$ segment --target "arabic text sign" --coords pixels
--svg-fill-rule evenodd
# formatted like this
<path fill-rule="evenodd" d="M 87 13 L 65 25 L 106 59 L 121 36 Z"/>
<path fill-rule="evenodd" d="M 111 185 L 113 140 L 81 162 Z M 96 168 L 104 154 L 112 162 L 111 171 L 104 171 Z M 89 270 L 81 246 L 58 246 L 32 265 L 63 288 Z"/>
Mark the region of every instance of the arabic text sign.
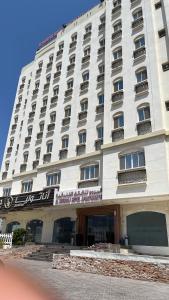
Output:
<path fill-rule="evenodd" d="M 81 189 L 70 191 L 63 191 L 61 192 L 55 191 L 54 204 L 55 205 L 60 205 L 73 204 L 77 204 L 90 203 L 100 201 L 102 200 L 102 194 L 100 186 L 98 189 Z"/>

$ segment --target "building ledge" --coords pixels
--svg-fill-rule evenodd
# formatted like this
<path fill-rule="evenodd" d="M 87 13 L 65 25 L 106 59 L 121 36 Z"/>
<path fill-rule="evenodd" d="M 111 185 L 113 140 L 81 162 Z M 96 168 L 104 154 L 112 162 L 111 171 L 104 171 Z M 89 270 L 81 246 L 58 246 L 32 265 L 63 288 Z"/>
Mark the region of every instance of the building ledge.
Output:
<path fill-rule="evenodd" d="M 124 187 L 130 187 L 140 185 L 147 185 L 147 182 L 145 181 L 141 181 L 139 182 L 135 182 L 122 184 L 118 184 L 118 186 L 119 188 Z"/>

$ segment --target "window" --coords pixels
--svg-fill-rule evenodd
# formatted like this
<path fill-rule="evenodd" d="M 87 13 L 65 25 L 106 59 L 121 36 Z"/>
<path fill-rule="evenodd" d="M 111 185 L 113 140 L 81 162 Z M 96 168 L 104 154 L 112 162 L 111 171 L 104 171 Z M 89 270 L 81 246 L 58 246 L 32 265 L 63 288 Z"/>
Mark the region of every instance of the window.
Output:
<path fill-rule="evenodd" d="M 46 82 L 49 83 L 50 83 L 51 78 L 51 74 L 48 74 L 46 77 Z"/>
<path fill-rule="evenodd" d="M 67 83 L 67 89 L 72 89 L 73 87 L 73 79 L 70 79 Z"/>
<path fill-rule="evenodd" d="M 12 147 L 14 143 L 14 138 L 11 138 L 10 141 L 10 147 Z"/>
<path fill-rule="evenodd" d="M 9 161 L 5 162 L 5 171 L 8 171 L 9 169 Z"/>
<path fill-rule="evenodd" d="M 83 132 L 79 132 L 79 144 L 85 144 L 86 142 L 86 131 L 81 131 Z"/>
<path fill-rule="evenodd" d="M 35 150 L 36 160 L 39 160 L 40 159 L 41 149 L 39 148 Z"/>
<path fill-rule="evenodd" d="M 99 68 L 99 72 L 100 74 L 104 74 L 105 68 L 104 64 L 101 64 L 97 67 Z"/>
<path fill-rule="evenodd" d="M 82 167 L 81 170 L 81 180 L 84 180 L 97 179 L 99 175 L 99 165 L 89 165 L 91 166 Z"/>
<path fill-rule="evenodd" d="M 146 68 L 141 70 L 140 70 L 136 72 L 137 83 L 139 83 L 147 79 L 147 72 Z"/>
<path fill-rule="evenodd" d="M 77 33 L 76 33 L 72 35 L 72 42 L 78 41 L 77 40 Z"/>
<path fill-rule="evenodd" d="M 106 20 L 106 18 L 105 14 L 101 16 L 100 19 L 101 24 L 104 24 Z"/>
<path fill-rule="evenodd" d="M 71 115 L 71 106 L 67 106 L 65 109 L 65 117 L 70 117 Z"/>
<path fill-rule="evenodd" d="M 33 113 L 36 109 L 36 103 L 33 103 L 32 106 L 32 111 Z"/>
<path fill-rule="evenodd" d="M 135 49 L 138 49 L 145 46 L 145 40 L 144 36 L 142 36 L 137 38 L 136 38 L 134 42 L 135 44 Z"/>
<path fill-rule="evenodd" d="M 70 60 L 69 58 L 70 64 L 74 64 L 75 62 L 75 55 L 70 56 Z"/>
<path fill-rule="evenodd" d="M 115 115 L 114 118 L 114 129 L 116 129 L 120 128 L 124 126 L 124 116 L 122 112 L 121 114 Z"/>
<path fill-rule="evenodd" d="M 49 56 L 49 62 L 53 62 L 54 55 L 53 54 Z"/>
<path fill-rule="evenodd" d="M 62 63 L 60 63 L 56 65 L 56 68 L 57 72 L 61 71 L 62 67 Z"/>
<path fill-rule="evenodd" d="M 56 173 L 47 174 L 46 177 L 47 186 L 54 186 L 58 184 L 60 184 L 61 172 L 54 172 Z"/>
<path fill-rule="evenodd" d="M 31 136 L 32 134 L 33 127 L 31 126 L 29 127 L 28 128 L 28 136 Z"/>
<path fill-rule="evenodd" d="M 38 89 L 40 85 L 40 82 L 38 81 L 36 82 L 35 83 L 35 89 Z"/>
<path fill-rule="evenodd" d="M 162 64 L 162 68 L 164 72 L 169 70 L 169 62 L 164 63 Z"/>
<path fill-rule="evenodd" d="M 91 32 L 92 28 L 92 24 L 88 24 L 85 28 L 86 33 L 87 33 Z"/>
<path fill-rule="evenodd" d="M 52 151 L 53 146 L 53 142 L 51 141 L 47 143 L 47 153 L 51 153 Z"/>
<path fill-rule="evenodd" d="M 56 112 L 52 112 L 54 113 L 51 113 L 50 118 L 50 123 L 55 123 L 56 119 Z"/>
<path fill-rule="evenodd" d="M 104 103 L 104 94 L 99 94 L 98 97 L 99 105 L 103 105 Z"/>
<path fill-rule="evenodd" d="M 9 187 L 5 188 L 3 188 L 3 196 L 6 197 L 10 196 L 11 194 L 11 188 Z"/>
<path fill-rule="evenodd" d="M 22 187 L 21 192 L 23 193 L 27 193 L 32 191 L 33 181 L 32 180 L 28 181 L 22 182 Z"/>
<path fill-rule="evenodd" d="M 18 120 L 18 116 L 17 115 L 14 119 L 14 123 L 17 124 Z"/>
<path fill-rule="evenodd" d="M 160 0 L 159 2 L 155 3 L 155 9 L 158 9 L 162 7 L 162 4 Z"/>
<path fill-rule="evenodd" d="M 48 98 L 49 97 L 45 97 L 44 99 L 43 97 L 43 107 L 46 107 L 47 106 Z"/>
<path fill-rule="evenodd" d="M 59 86 L 57 86 L 53 88 L 53 94 L 54 96 L 58 96 L 59 92 Z"/>
<path fill-rule="evenodd" d="M 64 47 L 64 43 L 63 42 L 59 44 L 59 50 L 62 50 Z"/>
<path fill-rule="evenodd" d="M 120 5 L 121 5 L 121 0 L 114 0 L 113 3 L 114 7 L 116 7 Z"/>
<path fill-rule="evenodd" d="M 40 132 L 43 132 L 44 128 L 44 122 L 42 122 L 39 124 Z"/>
<path fill-rule="evenodd" d="M 27 163 L 29 154 L 30 153 L 26 152 L 23 154 L 23 157 L 24 163 Z"/>
<path fill-rule="evenodd" d="M 84 56 L 89 56 L 90 54 L 90 52 L 91 50 L 89 45 L 88 47 L 84 49 Z"/>
<path fill-rule="evenodd" d="M 84 82 L 89 80 L 89 71 L 85 71 L 82 75 L 83 79 L 83 83 Z"/>
<path fill-rule="evenodd" d="M 150 119 L 150 107 L 148 106 L 144 106 L 139 108 L 138 109 L 138 114 L 139 120 L 140 122 L 145 120 Z"/>
<path fill-rule="evenodd" d="M 118 48 L 113 51 L 113 59 L 116 60 L 120 58 L 122 58 L 122 47 Z"/>
<path fill-rule="evenodd" d="M 104 131 L 103 126 L 102 128 L 101 126 L 97 128 L 97 133 L 98 139 L 103 139 L 103 133 Z"/>
<path fill-rule="evenodd" d="M 113 26 L 114 30 L 114 32 L 118 32 L 120 29 L 121 31 L 122 25 L 121 21 L 117 21 Z"/>
<path fill-rule="evenodd" d="M 115 81 L 114 82 L 114 92 L 116 92 L 122 90 L 123 90 L 123 79 L 121 78 Z"/>
<path fill-rule="evenodd" d="M 80 106 L 81 104 L 81 112 L 84 112 L 88 110 L 88 100 L 82 100 Z"/>
<path fill-rule="evenodd" d="M 42 68 L 43 64 L 43 61 L 41 61 L 38 63 L 38 67 L 41 68 Z"/>
<path fill-rule="evenodd" d="M 169 101 L 166 101 L 165 104 L 167 112 L 168 110 L 169 112 Z"/>
<path fill-rule="evenodd" d="M 166 36 L 166 32 L 165 28 L 162 29 L 158 31 L 159 38 L 161 38 L 165 36 Z"/>
<path fill-rule="evenodd" d="M 120 170 L 133 169 L 139 167 L 144 167 L 145 165 L 145 158 L 144 151 L 139 151 L 137 152 L 131 153 L 123 155 L 120 158 Z"/>
<path fill-rule="evenodd" d="M 101 38 L 99 41 L 100 45 L 100 47 L 104 47 L 105 45 L 105 38 Z"/>
<path fill-rule="evenodd" d="M 69 141 L 69 137 L 68 136 L 64 136 L 63 138 L 62 136 L 62 149 L 67 149 L 68 147 Z"/>
<path fill-rule="evenodd" d="M 142 14 L 142 9 L 140 8 L 138 9 L 133 13 L 133 17 L 134 21 L 135 21 L 142 17 L 143 13 Z"/>

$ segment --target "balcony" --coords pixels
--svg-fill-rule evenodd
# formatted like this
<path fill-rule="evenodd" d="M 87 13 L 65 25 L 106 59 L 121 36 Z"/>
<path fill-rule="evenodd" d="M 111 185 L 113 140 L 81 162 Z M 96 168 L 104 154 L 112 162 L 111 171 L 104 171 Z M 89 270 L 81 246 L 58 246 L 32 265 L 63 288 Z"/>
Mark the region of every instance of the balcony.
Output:
<path fill-rule="evenodd" d="M 143 26 L 143 17 L 142 17 L 138 18 L 138 19 L 133 21 L 132 24 L 132 29 L 135 30 Z"/>
<path fill-rule="evenodd" d="M 59 76 L 60 78 L 61 72 L 62 71 L 56 71 L 58 72 L 54 73 L 54 79 L 57 79 Z"/>
<path fill-rule="evenodd" d="M 57 103 L 58 99 L 58 98 L 57 94 L 55 97 L 54 95 L 51 99 L 51 105 Z"/>
<path fill-rule="evenodd" d="M 122 35 L 122 30 L 121 29 L 117 31 L 112 34 L 112 41 L 113 43 L 116 42 L 116 41 L 121 39 Z"/>
<path fill-rule="evenodd" d="M 46 153 L 48 154 L 44 154 L 43 159 L 43 163 L 45 164 L 50 162 L 51 160 L 51 153 Z"/>
<path fill-rule="evenodd" d="M 103 74 L 99 74 L 97 77 L 97 82 L 99 83 L 104 82 L 104 72 Z"/>
<path fill-rule="evenodd" d="M 135 7 L 133 6 L 140 4 L 141 0 L 130 0 L 131 4 L 131 7 Z"/>
<path fill-rule="evenodd" d="M 149 89 L 148 85 L 148 81 L 146 80 L 144 81 L 143 81 L 139 83 L 138 82 L 135 86 L 135 91 L 137 96 L 138 95 L 143 93 L 147 93 L 148 91 L 148 87 Z"/>
<path fill-rule="evenodd" d="M 62 121 L 62 126 L 68 126 L 70 123 L 70 117 L 65 117 Z"/>
<path fill-rule="evenodd" d="M 74 63 L 70 64 L 67 68 L 67 72 L 72 74 L 74 72 L 75 64 L 76 63 Z"/>
<path fill-rule="evenodd" d="M 86 149 L 86 144 L 84 143 L 82 144 L 80 144 L 76 146 L 76 152 L 78 156 L 83 155 L 85 153 Z"/>
<path fill-rule="evenodd" d="M 112 132 L 112 142 L 114 142 L 124 139 L 124 129 L 122 128 L 116 128 L 118 129 L 114 129 Z"/>
<path fill-rule="evenodd" d="M 8 172 L 6 171 L 2 173 L 2 180 L 5 180 L 7 178 Z"/>
<path fill-rule="evenodd" d="M 59 159 L 61 160 L 62 159 L 66 159 L 67 158 L 68 150 L 66 147 L 65 149 L 61 149 L 59 152 Z"/>
<path fill-rule="evenodd" d="M 83 180 L 79 181 L 78 184 L 78 188 L 85 188 L 94 187 L 99 185 L 99 179 L 97 178 L 92 178 L 94 179 Z"/>
<path fill-rule="evenodd" d="M 73 50 L 75 47 L 76 49 L 77 41 L 74 41 L 70 43 L 70 50 Z"/>
<path fill-rule="evenodd" d="M 136 183 L 143 183 L 147 181 L 147 176 L 146 171 L 144 167 L 140 168 L 126 170 L 122 170 L 118 172 L 118 181 L 119 185 L 122 185 Z"/>
<path fill-rule="evenodd" d="M 54 131 L 55 129 L 55 123 L 52 123 L 48 125 L 47 128 L 48 132 Z"/>
<path fill-rule="evenodd" d="M 87 118 L 87 111 L 83 111 L 79 113 L 78 116 L 79 121 L 84 120 Z"/>
<path fill-rule="evenodd" d="M 114 104 L 121 102 L 123 100 L 123 96 L 124 94 L 123 90 L 121 90 L 114 92 L 112 95 L 112 102 L 113 104 L 116 103 Z"/>
<path fill-rule="evenodd" d="M 103 138 L 101 139 L 97 139 L 95 142 L 95 149 L 96 151 L 100 150 L 102 145 L 103 145 Z"/>
<path fill-rule="evenodd" d="M 35 77 L 35 79 L 39 78 L 41 76 L 42 68 L 38 68 L 40 69 L 37 69 Z"/>
<path fill-rule="evenodd" d="M 13 124 L 11 129 L 14 130 L 16 130 L 17 126 L 17 124 Z"/>
<path fill-rule="evenodd" d="M 133 51 L 133 55 L 134 59 L 145 57 L 146 53 L 146 49 L 144 45 L 143 47 L 137 49 Z"/>
<path fill-rule="evenodd" d="M 7 149 L 7 153 L 10 154 L 11 154 L 12 150 L 12 147 L 8 147 Z"/>
<path fill-rule="evenodd" d="M 24 163 L 20 165 L 20 173 L 25 172 L 27 168 L 27 164 L 25 163 Z"/>
<path fill-rule="evenodd" d="M 87 55 L 83 57 L 82 60 L 82 64 L 84 64 L 90 61 L 90 55 Z"/>
<path fill-rule="evenodd" d="M 149 119 L 142 121 L 138 123 L 137 124 L 137 129 L 138 135 L 142 135 L 152 132 L 151 120 Z"/>
<path fill-rule="evenodd" d="M 65 91 L 65 97 L 67 97 L 72 96 L 73 90 L 72 88 Z"/>
<path fill-rule="evenodd" d="M 21 105 L 21 103 L 17 103 L 19 104 L 16 104 L 15 113 L 18 113 L 20 109 Z"/>
<path fill-rule="evenodd" d="M 35 160 L 35 162 L 34 160 L 32 165 L 33 169 L 36 169 L 37 168 L 39 164 L 39 160 Z"/>
<path fill-rule="evenodd" d="M 112 9 L 112 18 L 117 17 L 115 16 L 121 13 L 121 4 L 116 6 Z"/>
<path fill-rule="evenodd" d="M 37 140 L 39 140 L 43 138 L 43 132 L 39 132 L 37 135 Z"/>
<path fill-rule="evenodd" d="M 103 23 L 98 26 L 99 33 L 105 31 L 105 23 Z"/>
<path fill-rule="evenodd" d="M 112 71 L 116 71 L 121 70 L 123 62 L 123 59 L 121 58 L 120 58 L 116 59 L 116 60 L 112 62 Z"/>
<path fill-rule="evenodd" d="M 33 96 L 38 94 L 39 90 L 38 88 L 37 88 L 33 90 Z"/>
<path fill-rule="evenodd" d="M 104 104 L 100 104 L 96 106 L 96 114 L 98 115 L 103 113 L 104 111 Z"/>
<path fill-rule="evenodd" d="M 57 58 L 60 58 L 61 57 L 63 53 L 63 49 L 59 49 L 61 50 L 57 51 Z"/>
<path fill-rule="evenodd" d="M 20 85 L 19 89 L 22 90 L 23 90 L 23 89 L 25 85 L 24 83 Z"/>
<path fill-rule="evenodd" d="M 35 111 L 33 111 L 29 113 L 29 118 L 34 118 L 35 114 Z"/>
<path fill-rule="evenodd" d="M 47 82 L 44 86 L 44 92 L 42 93 L 44 93 L 49 89 L 50 83 L 49 81 L 48 84 Z"/>
<path fill-rule="evenodd" d="M 88 90 L 89 85 L 89 81 L 86 81 L 82 83 L 81 82 L 80 87 L 81 93 L 86 93 Z"/>
<path fill-rule="evenodd" d="M 83 39 L 85 41 L 90 40 L 91 36 L 92 33 L 90 32 L 88 32 L 84 34 Z"/>
<path fill-rule="evenodd" d="M 27 144 L 31 142 L 31 136 L 29 136 L 25 138 L 25 144 Z"/>
<path fill-rule="evenodd" d="M 105 52 L 105 45 L 104 47 L 100 47 L 98 50 L 98 54 L 99 56 L 104 54 Z"/>
<path fill-rule="evenodd" d="M 40 113 L 42 114 L 46 113 L 47 107 L 48 106 L 43 106 L 42 108 L 41 106 Z"/>

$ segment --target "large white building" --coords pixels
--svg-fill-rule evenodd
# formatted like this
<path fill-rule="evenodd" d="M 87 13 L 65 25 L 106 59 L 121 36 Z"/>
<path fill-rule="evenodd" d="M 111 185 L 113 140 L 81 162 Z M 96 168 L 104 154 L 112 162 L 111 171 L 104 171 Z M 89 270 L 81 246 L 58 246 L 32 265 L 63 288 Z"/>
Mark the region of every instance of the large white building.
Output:
<path fill-rule="evenodd" d="M 130 246 L 141 252 L 161 254 L 169 254 L 168 240 L 169 236 L 169 72 L 169 0 L 105 0 L 89 11 L 55 33 L 42 43 L 36 53 L 34 61 L 24 67 L 21 72 L 2 165 L 2 179 L 0 183 L 0 216 L 3 220 L 3 231 L 10 231 L 19 226 L 28 229 L 29 238 L 41 243 L 63 243 L 92 244 L 98 242 L 108 242 L 117 243 L 127 235 Z"/>

